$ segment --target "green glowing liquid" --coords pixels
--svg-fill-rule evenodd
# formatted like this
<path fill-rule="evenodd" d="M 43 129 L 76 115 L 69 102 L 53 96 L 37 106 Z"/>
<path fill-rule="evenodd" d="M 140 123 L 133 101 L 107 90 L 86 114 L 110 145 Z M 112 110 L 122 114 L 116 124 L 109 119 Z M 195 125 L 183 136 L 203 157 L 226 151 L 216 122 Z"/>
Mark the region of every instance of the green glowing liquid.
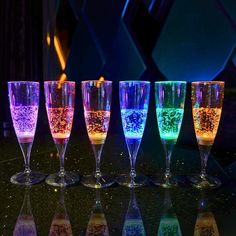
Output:
<path fill-rule="evenodd" d="M 182 122 L 183 115 L 184 113 L 184 109 L 180 108 L 156 108 L 157 119 L 159 131 L 161 139 L 168 140 L 177 140 L 180 130 Z"/>
<path fill-rule="evenodd" d="M 179 223 L 177 218 L 175 217 L 169 217 L 167 218 L 163 218 L 161 219 L 158 231 L 158 236 L 181 236 L 182 234 L 181 232 Z"/>

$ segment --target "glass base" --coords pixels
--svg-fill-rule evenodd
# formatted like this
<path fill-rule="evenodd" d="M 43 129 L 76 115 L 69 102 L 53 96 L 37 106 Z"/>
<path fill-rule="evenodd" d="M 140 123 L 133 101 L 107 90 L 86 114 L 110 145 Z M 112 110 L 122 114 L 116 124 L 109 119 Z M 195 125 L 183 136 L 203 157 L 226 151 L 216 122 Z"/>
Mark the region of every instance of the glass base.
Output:
<path fill-rule="evenodd" d="M 133 181 L 131 178 L 129 174 L 124 174 L 126 175 L 122 175 L 117 178 L 117 183 L 122 186 L 125 186 L 130 188 L 134 188 L 144 186 L 147 184 L 147 180 L 148 180 L 146 176 L 142 175 L 135 175 L 137 176 L 133 178 Z"/>
<path fill-rule="evenodd" d="M 11 183 L 19 185 L 33 185 L 41 182 L 45 179 L 46 175 L 42 173 L 38 172 L 31 171 L 30 174 L 26 174 L 25 172 L 21 172 L 14 175 L 10 178 Z"/>
<path fill-rule="evenodd" d="M 47 177 L 45 182 L 49 185 L 57 187 L 64 187 L 76 184 L 78 181 L 79 183 L 79 176 L 72 172 L 65 172 L 65 174 L 62 178 L 59 174 L 59 172 L 57 173 L 52 174 Z"/>
<path fill-rule="evenodd" d="M 108 187 L 115 183 L 115 178 L 111 176 L 102 175 L 101 177 L 97 179 L 94 175 L 85 175 L 87 176 L 83 176 L 81 182 L 84 186 L 97 189 L 104 188 Z"/>
<path fill-rule="evenodd" d="M 218 178 L 208 175 L 207 175 L 204 177 L 203 177 L 200 175 L 192 175 L 194 176 L 189 176 L 188 178 L 191 183 L 192 186 L 199 189 L 212 189 L 219 188 L 221 186 L 221 182 Z"/>
<path fill-rule="evenodd" d="M 171 176 L 168 178 L 166 178 L 164 174 L 163 175 L 155 176 L 151 177 L 151 182 L 155 185 L 160 186 L 164 188 L 170 188 L 177 187 L 179 185 L 179 181 L 178 180 L 175 176 Z"/>

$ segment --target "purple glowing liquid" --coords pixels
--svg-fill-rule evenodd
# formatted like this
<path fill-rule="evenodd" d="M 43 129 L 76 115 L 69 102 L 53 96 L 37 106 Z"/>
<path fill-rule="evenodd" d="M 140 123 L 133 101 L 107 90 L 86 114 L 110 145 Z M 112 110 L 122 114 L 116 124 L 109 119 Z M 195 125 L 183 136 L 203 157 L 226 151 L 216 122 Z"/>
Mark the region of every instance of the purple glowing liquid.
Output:
<path fill-rule="evenodd" d="M 17 220 L 17 222 L 14 229 L 13 236 L 37 236 L 37 233 L 35 223 L 32 215 L 20 215 Z"/>
<path fill-rule="evenodd" d="M 13 122 L 14 130 L 15 128 L 16 135 L 20 143 L 26 143 L 33 142 L 34 137 L 36 128 L 38 112 L 38 106 L 11 106 L 10 109 Z"/>

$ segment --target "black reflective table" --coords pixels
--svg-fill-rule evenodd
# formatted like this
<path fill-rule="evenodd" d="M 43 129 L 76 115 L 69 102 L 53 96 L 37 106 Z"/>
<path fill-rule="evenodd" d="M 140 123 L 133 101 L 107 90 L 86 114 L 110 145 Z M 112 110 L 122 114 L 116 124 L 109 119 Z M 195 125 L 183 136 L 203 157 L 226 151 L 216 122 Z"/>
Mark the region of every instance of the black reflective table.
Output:
<path fill-rule="evenodd" d="M 187 183 L 183 186 L 169 190 L 151 185 L 133 190 L 115 185 L 107 189 L 95 190 L 86 188 L 80 184 L 64 189 L 55 188 L 42 183 L 28 188 L 11 184 L 9 180 L 11 176 L 23 168 L 23 159 L 15 137 L 1 139 L 0 146 L 0 231 L 0 235 L 32 235 L 60 235 L 83 235 L 104 235 L 122 235 L 123 231 L 128 233 L 123 235 L 148 235 L 163 235 L 167 236 L 178 235 L 209 235 L 236 236 L 235 220 L 236 216 L 236 188 L 228 173 L 211 157 L 209 161 L 208 171 L 212 174 L 216 174 L 224 184 L 220 189 L 204 192 L 191 188 Z M 65 165 L 67 170 L 72 170 L 81 175 L 87 174 L 93 171 L 95 163 L 91 147 L 86 135 L 78 135 L 73 132 L 68 148 Z M 109 135 L 105 145 L 101 164 L 103 172 L 116 175 L 129 172 L 129 161 L 127 155 L 127 150 L 122 135 Z M 59 162 L 53 142 L 49 135 L 37 134 L 35 140 L 32 153 L 32 169 L 42 171 L 46 173 L 53 173 L 59 169 Z M 164 158 L 161 145 L 153 143 L 149 140 L 143 140 L 136 165 L 138 171 L 150 176 L 156 173 L 160 173 L 164 168 Z M 177 145 L 173 158 L 172 165 L 172 172 L 179 175 L 186 175 L 199 172 L 200 162 L 198 150 L 183 146 Z M 59 230 L 65 234 L 58 234 Z"/>

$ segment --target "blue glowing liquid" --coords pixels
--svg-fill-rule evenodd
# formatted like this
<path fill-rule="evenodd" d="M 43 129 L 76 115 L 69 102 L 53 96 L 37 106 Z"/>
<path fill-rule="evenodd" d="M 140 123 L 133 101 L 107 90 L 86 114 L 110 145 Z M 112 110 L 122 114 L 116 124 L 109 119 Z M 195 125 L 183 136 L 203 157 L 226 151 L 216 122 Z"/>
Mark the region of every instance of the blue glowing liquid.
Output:
<path fill-rule="evenodd" d="M 142 139 L 143 134 L 146 122 L 147 114 L 147 109 L 122 109 L 121 111 L 121 115 L 124 133 L 126 139 Z"/>

